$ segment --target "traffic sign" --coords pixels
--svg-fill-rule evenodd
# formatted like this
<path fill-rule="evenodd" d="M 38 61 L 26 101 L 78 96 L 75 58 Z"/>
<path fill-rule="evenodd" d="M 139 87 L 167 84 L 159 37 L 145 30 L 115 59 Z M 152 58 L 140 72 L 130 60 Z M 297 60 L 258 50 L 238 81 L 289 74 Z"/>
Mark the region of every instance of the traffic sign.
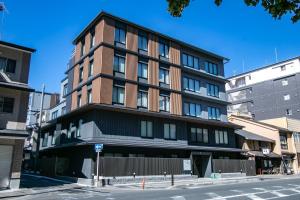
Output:
<path fill-rule="evenodd" d="M 97 152 L 101 152 L 103 148 L 103 144 L 95 144 L 95 151 Z"/>

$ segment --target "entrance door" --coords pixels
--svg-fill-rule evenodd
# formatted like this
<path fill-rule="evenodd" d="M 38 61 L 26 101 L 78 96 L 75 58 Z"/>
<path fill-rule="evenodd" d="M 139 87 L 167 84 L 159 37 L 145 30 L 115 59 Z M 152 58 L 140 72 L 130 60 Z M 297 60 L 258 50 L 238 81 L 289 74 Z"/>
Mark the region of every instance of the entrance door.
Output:
<path fill-rule="evenodd" d="M 193 173 L 194 175 L 198 175 L 198 177 L 209 177 L 211 174 L 211 167 L 210 156 L 208 155 L 193 155 Z"/>
<path fill-rule="evenodd" d="M 12 162 L 12 158 L 13 146 L 5 145 L 0 145 L 0 188 L 8 188 L 9 186 L 10 178 L 11 166 Z"/>

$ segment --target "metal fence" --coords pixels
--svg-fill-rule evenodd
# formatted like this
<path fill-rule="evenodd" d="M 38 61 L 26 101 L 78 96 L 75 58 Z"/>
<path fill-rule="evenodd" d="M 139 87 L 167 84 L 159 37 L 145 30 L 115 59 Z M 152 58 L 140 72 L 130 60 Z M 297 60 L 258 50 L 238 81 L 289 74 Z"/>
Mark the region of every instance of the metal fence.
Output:
<path fill-rule="evenodd" d="M 100 158 L 99 170 L 99 174 L 103 176 L 131 176 L 135 173 L 136 176 L 151 175 L 164 175 L 164 173 L 169 174 L 184 174 L 183 167 L 183 160 L 185 159 L 179 158 L 156 158 L 134 157 L 104 157 Z M 97 165 L 95 164 L 94 171 L 96 175 L 96 169 Z"/>
<path fill-rule="evenodd" d="M 247 160 L 229 159 L 213 159 L 213 172 L 217 173 L 221 172 L 222 173 L 232 173 L 241 172 L 246 173 L 247 176 L 252 176 L 256 175 L 256 171 L 255 162 L 254 160 Z"/>

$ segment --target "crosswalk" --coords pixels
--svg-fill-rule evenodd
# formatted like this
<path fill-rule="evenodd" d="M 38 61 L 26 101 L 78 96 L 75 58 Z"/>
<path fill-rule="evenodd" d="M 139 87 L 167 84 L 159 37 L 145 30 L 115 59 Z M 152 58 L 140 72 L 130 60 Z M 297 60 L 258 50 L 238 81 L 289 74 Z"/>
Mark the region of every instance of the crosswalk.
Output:
<path fill-rule="evenodd" d="M 300 195 L 300 185 L 294 184 L 287 184 L 283 186 L 281 185 L 270 186 L 266 188 L 262 187 L 248 188 L 246 191 L 234 189 L 228 191 L 227 195 L 218 194 L 218 192 L 211 192 L 205 193 L 203 197 L 200 199 L 207 200 L 235 200 L 239 199 L 252 200 L 269 200 L 276 199 L 285 198 L 297 195 Z M 170 197 L 173 200 L 189 200 L 189 197 L 181 196 L 174 196 Z M 192 187 L 188 187 L 185 189 L 196 189 L 195 186 L 190 186 Z"/>

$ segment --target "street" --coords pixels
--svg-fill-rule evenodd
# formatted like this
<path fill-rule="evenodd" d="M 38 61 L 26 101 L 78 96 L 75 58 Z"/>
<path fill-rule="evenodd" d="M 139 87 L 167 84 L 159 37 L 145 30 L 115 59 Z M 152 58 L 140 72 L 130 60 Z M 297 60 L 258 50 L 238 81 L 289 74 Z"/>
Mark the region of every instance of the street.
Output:
<path fill-rule="evenodd" d="M 80 189 L 69 189 L 61 191 L 52 192 L 26 196 L 12 199 L 17 200 L 25 200 L 29 199 L 33 200 L 37 200 L 41 199 L 46 200 L 54 200 L 59 199 L 68 200 L 85 199 L 90 200 L 94 199 L 115 200 L 121 199 L 128 200 L 140 199 L 183 200 L 223 200 L 227 199 L 232 200 L 255 200 L 278 199 L 300 200 L 300 178 L 289 177 L 288 179 L 280 179 L 248 183 L 244 183 L 225 185 L 190 187 L 175 188 L 166 190 L 115 190 L 111 190 L 107 187 L 102 190 L 94 190 L 90 188 L 84 187 Z"/>

